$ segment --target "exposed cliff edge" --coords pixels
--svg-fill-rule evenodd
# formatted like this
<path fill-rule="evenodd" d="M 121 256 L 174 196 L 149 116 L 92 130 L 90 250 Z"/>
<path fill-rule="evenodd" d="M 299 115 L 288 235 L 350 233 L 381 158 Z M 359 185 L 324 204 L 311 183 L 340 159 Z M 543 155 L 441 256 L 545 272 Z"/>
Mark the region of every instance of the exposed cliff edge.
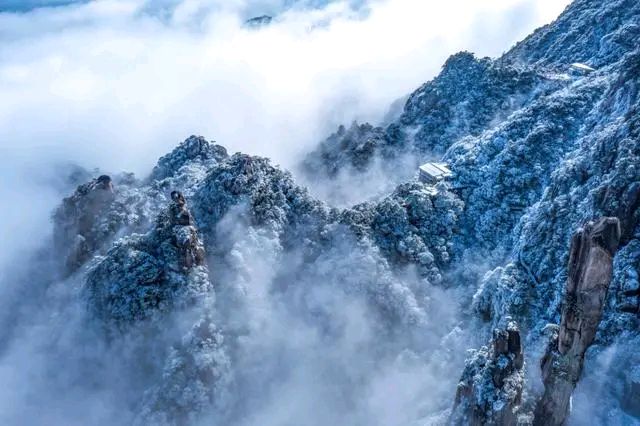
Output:
<path fill-rule="evenodd" d="M 640 3 L 627 0 L 607 2 L 580 0 L 573 2 L 555 22 L 535 32 L 497 60 L 479 59 L 466 52 L 453 55 L 439 75 L 409 96 L 401 116 L 384 128 L 363 123 L 340 129 L 310 153 L 302 167 L 312 185 L 318 175 L 336 185 L 335 195 L 351 182 L 358 189 L 365 181 L 383 173 L 390 181 L 406 179 L 406 169 L 439 156 L 454 171 L 448 187 L 465 205 L 457 218 L 450 253 L 453 259 L 442 278 L 445 284 L 476 282 L 471 311 L 491 329 L 498 327 L 508 316 L 518 321 L 533 358 L 546 343 L 546 324 L 560 322 L 572 232 L 583 224 L 598 217 L 614 217 L 620 224 L 620 248 L 612 260 L 611 281 L 590 350 L 584 355 L 583 384 L 577 387 L 575 421 L 634 422 L 640 404 L 632 395 L 638 384 L 637 375 L 625 375 L 621 371 L 635 371 L 640 359 L 631 348 L 639 342 L 640 182 L 640 115 L 640 51 L 634 41 L 640 28 Z M 591 408 L 583 395 L 609 402 Z M 371 173 L 371 165 L 383 164 Z M 341 173 L 347 173 L 350 179 L 340 179 Z M 531 399 L 536 390 L 527 388 Z"/>
<path fill-rule="evenodd" d="M 572 238 L 568 270 L 568 277 L 565 293 L 560 325 L 550 342 L 541 363 L 542 374 L 545 391 L 535 410 L 535 425 L 563 425 L 567 421 L 571 395 L 580 377 L 583 368 L 585 353 L 593 342 L 600 322 L 613 271 L 613 258 L 618 247 L 621 235 L 619 219 L 615 218 L 603 218 L 594 223 L 590 222 Z"/>
<path fill-rule="evenodd" d="M 88 271 L 85 289 L 90 307 L 98 317 L 107 323 L 112 323 L 119 327 L 126 327 L 130 322 L 148 319 L 163 311 L 171 310 L 205 297 L 212 290 L 205 261 L 204 249 L 200 241 L 190 212 L 186 207 L 184 197 L 178 192 L 173 192 L 171 204 L 159 214 L 154 229 L 143 235 L 135 234 L 118 241 L 96 265 Z"/>
<path fill-rule="evenodd" d="M 504 328 L 494 330 L 490 345 L 473 352 L 472 356 L 468 360 L 458 386 L 452 413 L 448 422 L 452 425 L 518 425 L 518 411 L 520 407 L 524 385 L 524 357 L 520 332 L 515 322 L 509 321 Z"/>

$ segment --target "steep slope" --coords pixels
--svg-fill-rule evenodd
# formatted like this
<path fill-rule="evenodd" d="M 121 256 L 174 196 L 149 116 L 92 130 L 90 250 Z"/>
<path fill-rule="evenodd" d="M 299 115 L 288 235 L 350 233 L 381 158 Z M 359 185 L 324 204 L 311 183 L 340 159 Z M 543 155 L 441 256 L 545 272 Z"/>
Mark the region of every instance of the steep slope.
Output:
<path fill-rule="evenodd" d="M 575 0 L 556 21 L 537 30 L 503 56 L 503 60 L 514 63 L 522 62 L 530 65 L 562 67 L 567 64 L 575 62 L 585 63 L 593 67 L 599 68 L 620 61 L 623 56 L 638 47 L 635 42 L 640 34 L 639 4 L 632 0 L 615 0 L 611 1 L 593 0 Z"/>
<path fill-rule="evenodd" d="M 352 408 L 380 379 L 369 368 L 374 365 L 404 366 L 410 360 L 425 370 L 444 357 L 456 365 L 462 362 L 461 353 L 451 354 L 445 341 L 457 320 L 454 306 L 438 305 L 446 297 L 431 285 L 440 283 L 452 257 L 452 241 L 464 203 L 444 186 L 430 186 L 414 182 L 403 184 L 381 200 L 343 209 L 332 208 L 297 185 L 290 174 L 270 164 L 268 159 L 241 154 L 228 156 L 223 148 L 198 137 L 190 137 L 161 159 L 147 179 L 99 177 L 79 186 L 74 194 L 63 201 L 54 218 L 57 256 L 68 280 L 82 283 L 79 295 L 84 306 L 86 324 L 99 341 L 81 341 L 82 345 L 106 345 L 119 373 L 136 382 L 127 391 L 129 406 L 122 418 L 141 424 L 191 424 L 205 418 L 237 425 L 261 410 L 272 387 L 309 386 L 305 379 L 300 385 L 288 376 L 310 368 L 324 377 L 315 387 L 339 386 L 353 401 L 328 398 L 336 416 L 359 423 L 374 417 L 374 407 Z M 452 383 L 447 382 L 434 405 L 444 411 Z M 327 372 L 329 359 L 352 358 Z M 283 340 L 292 329 L 306 345 L 300 349 L 298 340 Z M 292 357 L 286 369 L 277 361 L 281 356 Z M 446 368 L 432 373 L 445 383 Z M 305 361 L 310 352 L 328 355 Z M 353 326 L 364 333 L 353 342 Z"/>
<path fill-rule="evenodd" d="M 570 67 L 571 63 L 583 62 L 597 68 L 615 64 L 637 47 L 634 43 L 640 27 L 639 5 L 633 1 L 604 2 L 595 0 L 585 0 L 573 2 L 555 22 L 538 30 L 495 61 L 489 58 L 477 59 L 469 52 L 462 52 L 452 56 L 444 65 L 440 74 L 410 95 L 399 118 L 384 128 L 373 126 L 367 123 L 354 126 L 347 132 L 341 130 L 324 141 L 301 163 L 301 173 L 311 183 L 333 179 L 341 172 L 351 175 L 365 173 L 371 178 L 380 175 L 380 168 L 387 179 L 397 182 L 407 179 L 407 174 L 401 172 L 410 164 L 414 167 L 422 161 L 441 156 L 451 146 L 464 137 L 477 136 L 505 121 L 510 115 L 540 98 L 545 102 L 547 96 L 565 88 L 579 76 Z M 348 181 L 337 179 L 335 187 L 329 194 L 340 192 L 339 186 L 348 185 Z M 378 162 L 383 162 L 374 175 L 365 167 Z M 354 180 L 358 186 L 367 179 Z"/>
<path fill-rule="evenodd" d="M 543 331 L 548 323 L 559 323 L 571 234 L 590 220 L 606 216 L 616 217 L 622 225 L 621 247 L 614 259 L 613 281 L 607 294 L 607 307 L 593 348 L 588 353 L 583 375 L 586 385 L 578 385 L 576 399 L 583 410 L 574 410 L 575 421 L 634 422 L 629 416 L 638 411 L 632 395 L 638 381 L 622 373 L 633 369 L 639 360 L 629 348 L 638 342 L 638 229 L 640 174 L 638 170 L 639 53 L 636 41 L 640 11 L 640 3 L 629 1 L 576 1 L 552 24 L 537 31 L 498 60 L 477 60 L 467 54 L 454 55 L 445 65 L 441 74 L 411 95 L 400 118 L 385 129 L 362 125 L 369 129 L 364 138 L 376 135 L 366 154 L 367 161 L 386 163 L 382 169 L 391 176 L 402 167 L 395 159 L 411 151 L 416 161 L 442 156 L 455 173 L 448 186 L 465 204 L 452 239 L 454 261 L 447 270 L 444 282 L 456 285 L 479 286 L 472 303 L 472 314 L 487 321 L 488 330 L 512 316 L 521 325 L 530 361 L 527 376 L 539 376 L 535 368 L 544 347 Z M 351 148 L 365 143 L 352 132 L 347 142 L 333 136 L 308 157 L 303 171 L 329 179 L 348 167 L 353 175 L 359 171 L 348 163 L 362 152 Z M 591 72 L 572 70 L 570 64 L 581 61 L 597 69 Z M 528 382 L 524 398 L 533 401 L 540 390 Z M 587 410 L 585 397 L 606 402 Z M 499 106 L 506 100 L 514 107 L 501 114 Z M 605 376 L 613 388 L 604 385 Z M 606 360 L 615 358 L 615 366 Z M 342 179 L 338 185 L 350 184 Z"/>
<path fill-rule="evenodd" d="M 86 281 L 86 289 L 88 301 L 96 316 L 106 323 L 111 324 L 118 328 L 126 328 L 132 322 L 145 320 L 162 311 L 169 311 L 204 298 L 212 290 L 205 264 L 205 253 L 192 217 L 185 205 L 184 197 L 179 192 L 173 192 L 170 206 L 159 214 L 154 229 L 143 235 L 135 234 L 120 240 L 108 251 L 103 259 L 97 259 L 97 264 L 89 269 Z"/>
<path fill-rule="evenodd" d="M 339 171 L 366 172 L 377 157 L 382 157 L 385 162 L 412 156 L 414 166 L 419 159 L 441 154 L 460 138 L 469 135 L 476 136 L 493 124 L 501 122 L 514 111 L 543 95 L 564 86 L 566 82 L 548 77 L 545 73 L 532 68 L 516 66 L 486 58 L 479 59 L 469 52 L 461 52 L 448 59 L 439 75 L 433 80 L 425 84 L 410 95 L 399 118 L 385 129 L 367 124 L 353 124 L 349 130 L 342 128 L 320 144 L 317 150 L 309 154 L 302 165 L 303 174 L 309 176 L 333 179 Z M 387 175 L 397 174 L 399 168 L 394 164 L 384 168 Z"/>

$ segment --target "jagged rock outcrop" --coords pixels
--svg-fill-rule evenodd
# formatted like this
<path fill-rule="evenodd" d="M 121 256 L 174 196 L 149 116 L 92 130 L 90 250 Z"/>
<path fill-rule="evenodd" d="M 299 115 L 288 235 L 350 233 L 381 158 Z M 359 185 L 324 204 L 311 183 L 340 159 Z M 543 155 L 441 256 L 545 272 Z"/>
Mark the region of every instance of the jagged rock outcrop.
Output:
<path fill-rule="evenodd" d="M 179 344 L 171 350 L 166 360 L 160 384 L 147 392 L 134 424 L 140 426 L 150 425 L 165 426 L 179 426 L 195 424 L 204 411 L 223 410 L 228 386 L 231 380 L 230 361 L 221 331 L 216 327 L 211 318 L 205 317 L 197 322 Z"/>
<path fill-rule="evenodd" d="M 603 309 L 613 270 L 613 257 L 618 247 L 621 235 L 620 224 L 618 218 L 603 218 L 595 222 L 589 222 L 572 237 L 568 269 L 568 276 L 561 322 L 557 332 L 553 337 L 541 362 L 542 373 L 545 391 L 536 408 L 534 421 L 539 425 L 564 425 L 568 416 L 571 395 L 581 375 L 586 351 L 593 342 L 602 316 Z"/>
<path fill-rule="evenodd" d="M 79 186 L 73 195 L 63 200 L 62 204 L 53 215 L 54 225 L 54 242 L 63 259 L 65 273 L 71 273 L 90 258 L 105 239 L 114 234 L 117 225 L 112 222 L 109 215 L 110 207 L 115 199 L 113 184 L 110 176 L 104 175 Z"/>
<path fill-rule="evenodd" d="M 384 256 L 395 266 L 415 265 L 420 275 L 427 278 L 433 283 L 440 283 L 442 278 L 441 273 L 451 261 L 452 238 L 457 229 L 457 220 L 464 206 L 461 200 L 443 184 L 436 188 L 419 183 L 409 183 L 398 186 L 394 192 L 376 203 L 367 203 L 356 206 L 352 209 L 345 209 L 340 215 L 340 222 L 349 226 L 356 235 L 369 237 L 379 248 Z"/>
<path fill-rule="evenodd" d="M 135 232 L 146 232 L 151 226 L 159 208 L 167 200 L 164 193 L 161 189 L 142 185 L 131 173 L 121 173 L 112 177 L 104 175 L 79 186 L 73 195 L 63 200 L 61 206 L 57 208 L 53 216 L 54 228 L 54 241 L 58 255 L 64 256 L 61 262 L 64 266 L 63 272 L 67 275 L 72 274 L 96 255 L 103 254 L 117 238 Z M 196 182 L 197 178 L 193 177 L 191 182 Z"/>
<path fill-rule="evenodd" d="M 190 136 L 167 155 L 161 157 L 149 176 L 148 180 L 153 186 L 163 190 L 170 188 L 179 190 L 189 195 L 197 185 L 198 182 L 206 176 L 208 170 L 229 157 L 225 148 L 207 140 L 201 136 Z"/>
<path fill-rule="evenodd" d="M 126 328 L 130 323 L 150 318 L 164 311 L 169 311 L 178 307 L 194 303 L 200 298 L 205 298 L 212 288 L 209 280 L 203 245 L 200 240 L 191 215 L 186 206 L 184 198 L 180 193 L 174 192 L 169 206 L 159 214 L 154 229 L 143 235 L 135 234 L 119 240 L 107 253 L 87 274 L 85 289 L 91 311 L 107 324 L 113 324 L 120 328 Z"/>
<path fill-rule="evenodd" d="M 632 292 L 640 286 L 638 279 L 640 255 L 638 217 L 640 213 L 635 198 L 635 189 L 640 178 L 640 171 L 635 165 L 640 159 L 640 146 L 638 142 L 638 67 L 640 55 L 637 51 L 628 53 L 619 63 L 612 64 L 601 77 L 592 76 L 576 81 L 575 87 L 598 87 L 596 98 L 601 100 L 580 119 L 583 123 L 574 140 L 574 146 L 562 155 L 545 183 L 539 199 L 532 198 L 532 204 L 522 212 L 509 239 L 513 241 L 513 246 L 501 235 L 496 236 L 503 241 L 496 246 L 512 250 L 505 263 L 486 274 L 476 295 L 474 306 L 479 314 L 493 325 L 507 315 L 513 316 L 530 332 L 527 337 L 532 346 L 543 346 L 542 330 L 548 322 L 559 322 L 569 253 L 569 239 L 576 228 L 593 217 L 611 216 L 619 219 L 621 230 L 621 248 L 614 260 L 614 270 L 601 325 L 589 357 L 585 361 L 590 368 L 601 368 L 600 363 L 613 352 L 619 360 L 617 365 L 629 369 L 636 361 L 626 354 L 626 342 L 634 341 L 638 326 L 637 316 L 633 311 L 638 301 Z M 590 387 L 591 398 L 600 398 L 608 402 L 594 407 L 591 412 L 598 422 L 628 422 L 621 412 L 611 413 L 611 407 L 622 399 L 623 379 L 611 369 L 607 388 Z M 482 216 L 481 204 L 474 204 L 462 194 L 469 217 L 474 217 L 474 211 Z M 466 222 L 464 215 L 459 224 L 463 229 L 477 222 Z M 500 166 L 495 169 L 494 176 L 504 176 L 504 168 Z M 490 189 L 496 181 L 487 175 L 485 181 Z M 457 176 L 464 174 L 458 165 Z M 497 198 L 488 197 L 489 204 Z M 528 118 L 536 121 L 536 115 Z"/>
<path fill-rule="evenodd" d="M 171 190 L 176 189 L 190 195 L 207 174 L 208 170 L 228 157 L 226 149 L 201 137 L 191 136 L 181 143 L 170 153 L 160 158 L 147 180 L 143 182 L 138 182 L 132 174 L 123 173 L 116 176 L 103 175 L 79 186 L 72 196 L 65 198 L 53 216 L 54 228 L 54 240 L 58 252 L 62 254 L 65 274 L 71 274 L 95 255 L 107 250 L 115 238 L 136 232 L 145 232 L 151 227 L 158 210 L 167 201 L 166 194 Z"/>
<path fill-rule="evenodd" d="M 180 330 L 167 319 L 185 311 L 181 322 L 193 317 L 198 318 L 190 331 L 168 351 L 164 367 L 156 384 L 146 392 L 136 418 L 136 424 L 154 424 L 166 426 L 177 426 L 193 424 L 203 412 L 221 409 L 230 379 L 230 361 L 222 333 L 212 319 L 214 294 L 206 263 L 205 251 L 184 196 L 180 191 L 171 191 L 169 205 L 158 214 L 154 228 L 145 234 L 134 234 L 117 241 L 105 256 L 96 260 L 87 274 L 84 290 L 90 313 L 98 318 L 111 337 L 123 332 L 140 330 L 136 326 L 149 324 L 157 328 L 175 331 Z M 153 358 L 168 350 L 162 347 L 161 332 L 151 333 L 158 337 L 158 341 L 142 336 L 134 337 L 136 348 L 143 353 L 149 351 L 157 353 L 142 355 L 130 362 L 153 371 Z"/>
<path fill-rule="evenodd" d="M 412 166 L 426 156 L 441 155 L 455 142 L 463 136 L 478 135 L 490 125 L 504 120 L 515 110 L 536 98 L 564 85 L 561 81 L 550 80 L 536 71 L 485 58 L 479 59 L 469 52 L 461 52 L 449 58 L 438 76 L 412 93 L 406 101 L 403 113 L 386 128 L 354 123 L 348 130 L 341 126 L 338 131 L 320 144 L 318 148 L 307 156 L 302 166 L 303 171 L 308 175 L 333 178 L 342 170 L 364 173 L 376 157 L 382 158 L 385 172 L 392 178 L 399 168 L 396 159 L 406 163 L 406 155 L 413 157 Z"/>
<path fill-rule="evenodd" d="M 541 66 L 561 66 L 576 62 L 583 62 L 595 67 L 601 67 L 619 60 L 629 51 L 638 47 L 634 42 L 640 35 L 640 4 L 634 0 L 613 0 L 609 1 L 591 0 L 575 0 L 556 21 L 537 30 L 531 35 L 519 43 L 505 55 L 504 59 L 509 62 L 520 63 L 525 62 Z"/>
<path fill-rule="evenodd" d="M 490 345 L 473 352 L 467 362 L 459 384 L 458 383 L 455 401 L 449 421 L 450 425 L 471 425 L 475 426 L 488 425 L 505 426 L 517 424 L 518 412 L 521 403 L 524 384 L 524 358 L 520 332 L 515 322 L 509 320 L 504 328 L 494 330 Z"/>

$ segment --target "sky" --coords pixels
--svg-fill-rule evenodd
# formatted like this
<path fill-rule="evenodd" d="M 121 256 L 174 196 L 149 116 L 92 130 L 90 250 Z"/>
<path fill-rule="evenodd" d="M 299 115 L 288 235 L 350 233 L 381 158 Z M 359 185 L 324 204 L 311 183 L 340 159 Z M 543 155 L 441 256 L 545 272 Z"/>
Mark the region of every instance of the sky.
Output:
<path fill-rule="evenodd" d="M 448 56 L 460 50 L 470 50 L 481 56 L 497 56 L 534 29 L 553 20 L 567 4 L 568 0 L 451 0 L 447 2 L 418 0 L 387 0 L 315 2 L 295 2 L 288 0 L 98 0 L 72 3 L 60 0 L 0 0 L 0 138 L 0 152 L 5 164 L 0 173 L 0 196 L 13 201 L 0 226 L 4 241 L 12 241 L 10 250 L 0 251 L 0 280 L 6 272 L 5 267 L 35 245 L 32 235 L 46 235 L 50 230 L 49 216 L 59 199 L 70 190 L 58 184 L 72 164 L 108 172 L 131 171 L 143 177 L 160 157 L 191 134 L 200 134 L 225 146 L 230 150 L 266 156 L 285 167 L 290 167 L 339 125 L 353 120 L 379 122 L 392 103 L 435 76 Z M 276 17 L 273 24 L 257 31 L 242 26 L 247 18 L 267 13 Z"/>
<path fill-rule="evenodd" d="M 0 0 L 0 11 L 10 11 L 14 12 L 23 11 L 28 11 L 39 7 L 54 6 L 61 6 L 68 5 L 74 3 L 78 3 L 78 0 Z"/>

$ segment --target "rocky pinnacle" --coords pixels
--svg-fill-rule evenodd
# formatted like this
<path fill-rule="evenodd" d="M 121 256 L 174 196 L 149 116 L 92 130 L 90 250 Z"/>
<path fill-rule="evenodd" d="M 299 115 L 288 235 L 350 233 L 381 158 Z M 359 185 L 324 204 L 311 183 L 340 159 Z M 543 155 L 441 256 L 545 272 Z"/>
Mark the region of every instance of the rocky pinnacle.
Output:
<path fill-rule="evenodd" d="M 541 362 L 542 375 L 545 391 L 536 408 L 535 425 L 563 425 L 569 414 L 571 396 L 582 371 L 585 353 L 593 341 L 601 319 L 606 296 L 612 276 L 613 259 L 621 237 L 620 223 L 617 218 L 605 217 L 595 222 L 589 222 L 572 237 L 564 302 L 560 326 L 553 335 Z"/>
<path fill-rule="evenodd" d="M 517 413 L 521 403 L 524 380 L 524 359 L 519 328 L 515 321 L 508 320 L 506 327 L 495 329 L 490 344 L 473 353 L 471 357 L 467 360 L 465 369 L 458 385 L 454 406 L 449 421 L 449 425 L 517 425 Z"/>

